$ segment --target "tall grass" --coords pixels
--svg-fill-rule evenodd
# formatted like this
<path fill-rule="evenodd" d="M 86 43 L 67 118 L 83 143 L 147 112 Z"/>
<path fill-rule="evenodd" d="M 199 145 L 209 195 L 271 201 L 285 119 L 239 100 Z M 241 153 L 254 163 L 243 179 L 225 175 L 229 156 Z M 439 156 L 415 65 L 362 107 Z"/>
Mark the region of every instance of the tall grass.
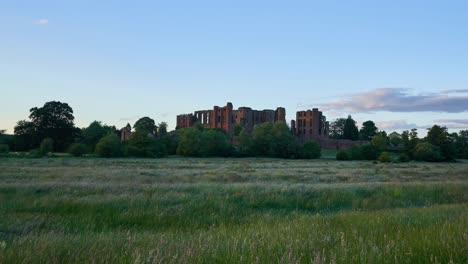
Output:
<path fill-rule="evenodd" d="M 0 263 L 80 263 L 87 262 L 110 263 L 307 263 L 468 263 L 468 181 L 467 164 L 435 164 L 421 163 L 399 164 L 374 164 L 366 162 L 290 161 L 267 159 L 206 159 L 120 160 L 56 158 L 39 160 L 13 159 L 0 159 Z"/>

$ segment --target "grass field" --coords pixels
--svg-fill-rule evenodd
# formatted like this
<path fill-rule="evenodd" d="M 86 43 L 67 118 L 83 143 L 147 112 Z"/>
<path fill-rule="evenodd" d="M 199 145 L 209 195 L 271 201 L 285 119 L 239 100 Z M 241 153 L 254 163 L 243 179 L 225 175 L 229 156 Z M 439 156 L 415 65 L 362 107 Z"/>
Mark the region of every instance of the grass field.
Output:
<path fill-rule="evenodd" d="M 417 163 L 375 164 L 371 162 L 341 162 L 325 159 L 311 161 L 266 159 L 199 159 L 179 158 L 157 159 L 120 159 L 64 158 L 26 159 L 6 158 L 0 159 L 0 263 L 230 263 L 468 263 L 468 163 Z"/>

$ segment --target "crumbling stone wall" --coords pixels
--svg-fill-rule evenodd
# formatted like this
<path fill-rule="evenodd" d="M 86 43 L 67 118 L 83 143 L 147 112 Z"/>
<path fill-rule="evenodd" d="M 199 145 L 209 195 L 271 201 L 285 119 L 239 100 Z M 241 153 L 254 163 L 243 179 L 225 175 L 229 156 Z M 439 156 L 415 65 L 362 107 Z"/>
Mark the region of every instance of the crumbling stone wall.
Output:
<path fill-rule="evenodd" d="M 225 107 L 214 106 L 212 110 L 199 110 L 194 112 L 194 114 L 182 115 L 177 115 L 177 128 L 183 128 L 190 127 L 197 123 L 202 125 L 207 128 L 218 128 L 230 133 L 236 124 L 240 125 L 250 132 L 253 130 L 254 126 L 263 123 L 268 122 L 285 121 L 286 111 L 283 107 L 279 107 L 275 110 L 253 110 L 249 107 L 241 107 L 234 111 L 232 103 L 228 102 Z"/>
<path fill-rule="evenodd" d="M 316 140 L 321 139 L 328 138 L 329 134 L 328 122 L 326 121 L 326 117 L 316 108 L 311 109 L 313 110 L 299 111 L 296 114 L 296 121 L 290 125 L 294 133 L 298 138 L 301 143 L 304 143 L 310 140 Z"/>

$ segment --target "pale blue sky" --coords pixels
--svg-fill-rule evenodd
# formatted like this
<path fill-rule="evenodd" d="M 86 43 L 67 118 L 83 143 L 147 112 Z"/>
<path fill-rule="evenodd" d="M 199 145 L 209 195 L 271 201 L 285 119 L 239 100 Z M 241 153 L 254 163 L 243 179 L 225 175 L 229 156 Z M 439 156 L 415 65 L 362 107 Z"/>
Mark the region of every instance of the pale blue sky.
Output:
<path fill-rule="evenodd" d="M 51 99 L 67 102 L 74 108 L 77 126 L 83 127 L 95 120 L 120 127 L 143 116 L 150 116 L 158 122 L 167 121 L 172 129 L 178 114 L 232 102 L 234 107 L 247 106 L 257 109 L 286 107 L 288 120 L 294 118 L 295 111 L 320 106 L 329 120 L 351 113 L 360 122 L 370 119 L 382 125 L 388 130 L 415 126 L 422 127 L 435 123 L 458 129 L 468 127 L 468 1 L 200 1 L 2 1 L 0 8 L 0 81 L 1 99 L 0 128 L 12 133 L 16 121 L 27 118 L 31 107 L 40 106 Z M 403 106 L 409 103 L 416 105 L 410 108 Z"/>

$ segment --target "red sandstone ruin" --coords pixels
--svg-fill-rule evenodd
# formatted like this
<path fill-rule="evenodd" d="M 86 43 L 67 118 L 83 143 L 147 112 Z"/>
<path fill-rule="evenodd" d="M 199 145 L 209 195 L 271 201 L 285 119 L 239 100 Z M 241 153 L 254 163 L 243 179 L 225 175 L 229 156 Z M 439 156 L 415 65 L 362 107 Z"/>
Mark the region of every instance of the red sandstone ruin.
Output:
<path fill-rule="evenodd" d="M 214 106 L 212 110 L 203 110 L 195 111 L 194 114 L 185 114 L 177 116 L 177 128 L 185 128 L 190 127 L 196 124 L 200 124 L 207 128 L 218 128 L 228 132 L 232 132 L 235 125 L 240 125 L 250 133 L 256 125 L 267 122 L 285 121 L 286 111 L 283 107 L 279 107 L 275 110 L 254 110 L 249 107 L 241 107 L 236 110 L 233 109 L 232 103 L 228 102 L 225 107 Z"/>

